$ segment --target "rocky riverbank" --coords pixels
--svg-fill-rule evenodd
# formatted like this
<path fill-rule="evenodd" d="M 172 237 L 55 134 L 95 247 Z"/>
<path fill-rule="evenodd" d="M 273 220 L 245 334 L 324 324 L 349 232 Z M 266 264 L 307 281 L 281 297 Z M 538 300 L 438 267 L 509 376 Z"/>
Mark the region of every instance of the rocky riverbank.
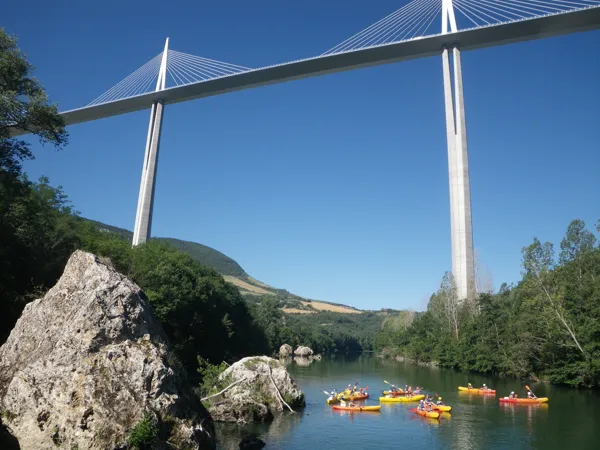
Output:
<path fill-rule="evenodd" d="M 393 351 L 388 349 L 383 349 L 380 353 L 376 354 L 377 357 L 383 359 L 391 359 L 398 362 L 406 362 L 432 368 L 439 367 L 439 362 L 435 361 L 420 361 L 408 358 Z"/>

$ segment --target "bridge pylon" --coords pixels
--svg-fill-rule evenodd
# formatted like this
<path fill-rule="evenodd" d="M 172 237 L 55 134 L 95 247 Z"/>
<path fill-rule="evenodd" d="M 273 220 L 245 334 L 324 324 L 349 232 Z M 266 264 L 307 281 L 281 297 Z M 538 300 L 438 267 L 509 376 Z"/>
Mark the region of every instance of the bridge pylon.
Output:
<path fill-rule="evenodd" d="M 471 208 L 470 185 L 463 88 L 460 49 L 455 45 L 448 47 L 444 47 L 442 51 L 442 57 L 444 92 L 447 140 L 450 201 L 452 259 L 452 271 L 456 286 L 459 299 L 472 298 L 475 294 L 473 234 Z M 457 27 L 452 0 L 442 0 L 442 33 L 457 32 Z"/>
<path fill-rule="evenodd" d="M 145 151 L 134 230 L 132 246 L 136 246 L 145 243 L 151 236 L 151 231 L 156 178 L 162 123 L 164 112 L 164 103 L 159 100 L 152 103 Z M 169 38 L 167 38 L 163 52 L 155 91 L 161 91 L 165 89 Z"/>

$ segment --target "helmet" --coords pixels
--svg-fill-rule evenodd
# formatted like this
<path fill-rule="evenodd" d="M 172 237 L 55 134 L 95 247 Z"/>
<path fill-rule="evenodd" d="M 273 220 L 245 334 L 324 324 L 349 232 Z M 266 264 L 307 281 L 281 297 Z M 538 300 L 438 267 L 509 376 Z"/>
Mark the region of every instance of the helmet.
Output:
<path fill-rule="evenodd" d="M 486 384 L 484 382 L 483 387 L 486 387 Z"/>
<path fill-rule="evenodd" d="M 514 394 L 514 391 L 511 391 L 511 394 Z"/>
<path fill-rule="evenodd" d="M 442 397 L 438 397 L 439 400 L 442 400 Z"/>

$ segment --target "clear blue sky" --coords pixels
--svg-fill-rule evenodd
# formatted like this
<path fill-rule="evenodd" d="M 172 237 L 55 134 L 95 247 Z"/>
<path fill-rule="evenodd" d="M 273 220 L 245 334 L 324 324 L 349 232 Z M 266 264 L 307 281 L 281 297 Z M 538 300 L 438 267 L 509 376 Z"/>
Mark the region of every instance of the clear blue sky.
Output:
<path fill-rule="evenodd" d="M 214 247 L 238 261 L 251 276 L 301 295 L 368 308 L 422 308 L 451 264 L 447 162 L 440 57 L 435 57 L 291 82 L 170 106 L 166 109 L 155 203 L 153 234 L 195 241 Z M 592 32 L 463 53 L 463 62 L 472 194 L 474 242 L 483 263 L 492 272 L 495 286 L 520 278 L 520 249 L 535 237 L 558 244 L 571 218 L 582 218 L 591 226 L 600 216 L 600 60 L 597 55 L 600 32 Z M 63 110 L 83 106 L 161 51 L 168 35 L 174 50 L 253 67 L 319 54 L 401 6 L 401 1 L 206 2 L 48 1 L 28 1 L 26 12 L 20 2 L 5 2 L 1 19 L 7 31 L 16 34 L 52 100 Z M 32 177 L 48 175 L 54 184 L 61 184 L 83 216 L 132 230 L 149 115 L 146 111 L 70 127 L 70 145 L 61 153 L 35 145 L 36 160 L 25 167 Z"/>

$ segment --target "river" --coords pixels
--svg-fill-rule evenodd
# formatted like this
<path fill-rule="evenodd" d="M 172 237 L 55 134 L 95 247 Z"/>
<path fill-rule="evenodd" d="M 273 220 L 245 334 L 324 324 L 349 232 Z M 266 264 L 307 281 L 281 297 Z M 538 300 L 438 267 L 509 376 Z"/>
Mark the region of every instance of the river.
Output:
<path fill-rule="evenodd" d="M 305 368 L 293 363 L 288 366 L 289 372 L 306 395 L 306 409 L 296 414 L 284 414 L 269 425 L 264 424 L 241 426 L 233 424 L 216 424 L 219 447 L 224 450 L 237 449 L 242 437 L 253 432 L 267 443 L 266 449 L 380 449 L 395 448 L 428 450 L 446 448 L 466 450 L 473 449 L 542 449 L 549 450 L 571 448 L 579 450 L 600 448 L 600 392 L 578 390 L 538 383 L 529 385 L 539 397 L 549 397 L 548 405 L 507 405 L 499 403 L 498 398 L 513 390 L 522 396 L 526 394 L 523 383 L 511 378 L 499 378 L 383 360 L 370 355 L 363 354 L 358 356 L 314 361 Z M 372 398 L 363 403 L 376 406 L 382 390 L 386 388 L 383 379 L 401 386 L 405 384 L 425 386 L 427 393 L 439 392 L 445 402 L 453 407 L 451 417 L 437 420 L 423 418 L 409 411 L 412 406 L 405 404 L 384 404 L 380 413 L 352 413 L 334 411 L 325 403 L 326 395 L 322 392 L 341 388 L 358 380 L 360 386 L 367 386 Z M 497 396 L 488 396 L 459 393 L 456 387 L 465 385 L 470 382 L 477 387 L 484 383 L 497 390 Z"/>

